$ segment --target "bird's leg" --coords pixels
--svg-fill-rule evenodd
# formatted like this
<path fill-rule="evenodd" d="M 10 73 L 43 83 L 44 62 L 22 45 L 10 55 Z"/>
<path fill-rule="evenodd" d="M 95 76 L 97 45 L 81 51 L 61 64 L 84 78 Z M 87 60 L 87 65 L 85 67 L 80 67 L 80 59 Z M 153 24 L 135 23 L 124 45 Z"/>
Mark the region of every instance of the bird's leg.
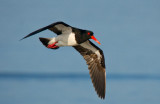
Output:
<path fill-rule="evenodd" d="M 52 44 L 50 44 L 46 47 L 49 48 L 55 49 L 60 48 L 54 44 L 58 43 L 59 42 L 55 42 Z"/>

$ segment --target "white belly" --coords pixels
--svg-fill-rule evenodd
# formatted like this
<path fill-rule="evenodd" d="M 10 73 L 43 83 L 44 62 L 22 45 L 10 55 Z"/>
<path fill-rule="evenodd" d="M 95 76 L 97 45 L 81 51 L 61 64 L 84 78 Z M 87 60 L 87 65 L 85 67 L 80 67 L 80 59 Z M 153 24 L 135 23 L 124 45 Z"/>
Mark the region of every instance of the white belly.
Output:
<path fill-rule="evenodd" d="M 77 45 L 77 43 L 75 39 L 75 34 L 73 33 L 69 33 L 71 34 L 66 34 L 58 35 L 55 39 L 58 43 L 55 45 L 60 46 L 73 46 Z"/>

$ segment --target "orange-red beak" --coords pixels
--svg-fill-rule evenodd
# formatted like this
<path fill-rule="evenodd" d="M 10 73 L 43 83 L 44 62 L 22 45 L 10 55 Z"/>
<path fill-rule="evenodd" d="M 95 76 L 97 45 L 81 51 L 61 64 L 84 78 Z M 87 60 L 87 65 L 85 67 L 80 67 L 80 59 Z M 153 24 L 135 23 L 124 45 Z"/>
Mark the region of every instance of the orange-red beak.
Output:
<path fill-rule="evenodd" d="M 101 45 L 101 43 L 93 36 L 91 36 L 91 40 L 92 39 L 97 42 L 97 43 Z"/>

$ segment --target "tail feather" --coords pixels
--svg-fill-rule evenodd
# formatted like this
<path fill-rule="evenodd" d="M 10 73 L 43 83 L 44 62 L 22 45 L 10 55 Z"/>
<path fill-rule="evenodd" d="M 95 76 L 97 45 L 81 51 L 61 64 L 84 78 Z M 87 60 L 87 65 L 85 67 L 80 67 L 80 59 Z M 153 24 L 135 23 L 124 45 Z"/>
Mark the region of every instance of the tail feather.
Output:
<path fill-rule="evenodd" d="M 40 36 L 39 40 L 43 43 L 42 44 L 47 47 L 50 40 L 49 38 L 41 38 Z"/>
<path fill-rule="evenodd" d="M 49 43 L 51 40 L 51 38 L 41 38 L 40 36 L 39 40 L 43 43 L 42 44 L 48 48 Z M 54 48 L 49 48 L 52 49 L 58 49 L 60 47 L 56 47 Z"/>

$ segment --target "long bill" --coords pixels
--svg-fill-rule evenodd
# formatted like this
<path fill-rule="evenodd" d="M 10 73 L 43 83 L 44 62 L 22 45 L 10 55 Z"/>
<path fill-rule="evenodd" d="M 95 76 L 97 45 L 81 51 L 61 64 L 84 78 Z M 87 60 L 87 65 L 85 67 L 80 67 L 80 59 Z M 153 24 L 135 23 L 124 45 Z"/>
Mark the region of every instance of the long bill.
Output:
<path fill-rule="evenodd" d="M 97 42 L 97 43 L 101 45 L 101 43 L 93 36 L 91 36 L 91 40 L 92 39 Z"/>

